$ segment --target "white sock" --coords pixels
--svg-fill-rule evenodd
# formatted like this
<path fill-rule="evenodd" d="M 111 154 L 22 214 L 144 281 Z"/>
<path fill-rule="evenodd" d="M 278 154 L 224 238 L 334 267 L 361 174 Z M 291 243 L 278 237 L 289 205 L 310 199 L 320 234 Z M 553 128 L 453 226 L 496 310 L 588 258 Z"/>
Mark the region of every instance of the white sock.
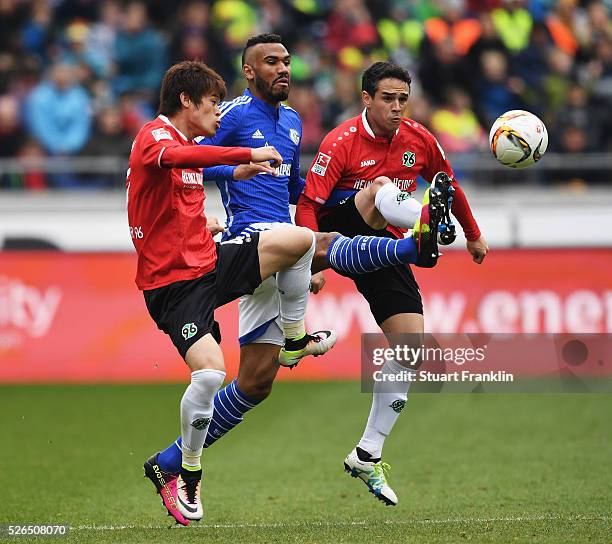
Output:
<path fill-rule="evenodd" d="M 216 393 L 222 384 L 226 375 L 224 371 L 209 369 L 205 369 L 192 372 L 191 381 L 184 394 L 181 401 L 182 464 L 186 468 L 196 470 L 201 468 L 200 460 L 203 446 L 207 431 L 213 411 L 213 400 Z"/>
<path fill-rule="evenodd" d="M 421 203 L 415 199 L 408 193 L 400 191 L 398 187 L 392 183 L 386 183 L 377 192 L 375 196 L 375 206 L 388 223 L 395 226 L 406 229 L 410 229 L 414 227 L 415 223 L 420 216 L 422 207 Z"/>
<path fill-rule="evenodd" d="M 375 458 L 382 458 L 382 450 L 385 439 L 390 433 L 396 421 L 406 402 L 410 381 L 381 381 L 374 383 L 371 409 L 364 433 L 358 445 L 362 449 L 369 453 Z M 414 370 L 407 368 L 392 360 L 385 362 L 381 370 L 381 375 L 396 375 L 403 371 L 414 372 Z"/>
<path fill-rule="evenodd" d="M 311 278 L 311 265 L 315 250 L 315 238 L 313 232 L 313 240 L 310 248 L 292 267 L 277 272 L 277 284 L 280 295 L 280 312 L 281 324 L 285 338 L 301 338 L 305 333 L 304 318 L 306 310 Z"/>

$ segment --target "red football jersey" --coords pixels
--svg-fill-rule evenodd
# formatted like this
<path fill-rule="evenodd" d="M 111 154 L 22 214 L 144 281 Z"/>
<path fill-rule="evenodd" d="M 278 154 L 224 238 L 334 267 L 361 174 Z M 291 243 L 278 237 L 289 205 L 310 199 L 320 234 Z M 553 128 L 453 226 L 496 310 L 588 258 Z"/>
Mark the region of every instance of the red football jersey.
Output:
<path fill-rule="evenodd" d="M 214 269 L 216 261 L 216 246 L 206 226 L 207 221 L 204 212 L 203 176 L 200 168 L 165 168 L 161 166 L 162 157 L 168 148 L 197 145 L 171 124 L 165 116 L 161 116 L 143 126 L 136 137 L 131 150 L 126 186 L 128 215 L 130 233 L 138 255 L 136 282 L 139 289 L 146 290 L 163 286 L 177 281 L 194 279 Z"/>
<path fill-rule="evenodd" d="M 319 151 L 307 175 L 304 195 L 324 206 L 320 210 L 320 214 L 324 215 L 327 208 L 337 205 L 340 201 L 369 186 L 378 176 L 387 176 L 404 192 L 414 192 L 419 174 L 430 183 L 437 172 L 443 171 L 453 178 L 453 171 L 436 139 L 425 127 L 410 119 L 404 118 L 392 140 L 376 136 L 368 124 L 364 110 L 361 115 L 348 120 L 330 132 L 321 144 Z M 401 228 L 389 226 L 389 230 L 399 237 L 403 236 Z"/>

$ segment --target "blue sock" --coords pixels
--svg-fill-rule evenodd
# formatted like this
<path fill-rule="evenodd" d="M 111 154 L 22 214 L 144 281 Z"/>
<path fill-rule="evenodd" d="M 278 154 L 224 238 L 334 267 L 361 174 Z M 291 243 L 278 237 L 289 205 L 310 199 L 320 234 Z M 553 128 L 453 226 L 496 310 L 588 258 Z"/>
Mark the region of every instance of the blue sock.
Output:
<path fill-rule="evenodd" d="M 237 385 L 237 380 L 235 379 L 224 388 L 218 391 L 214 398 L 214 408 L 213 415 L 208 430 L 204 445 L 205 449 L 210 446 L 241 422 L 244 414 L 256 406 L 261 401 L 253 399 L 240 391 Z"/>
<path fill-rule="evenodd" d="M 158 464 L 161 469 L 166 472 L 170 472 L 176 474 L 180 472 L 182 463 L 182 452 L 181 447 L 182 441 L 180 435 L 177 440 L 164 450 L 159 453 L 158 458 Z"/>
<path fill-rule="evenodd" d="M 225 387 L 217 392 L 214 398 L 214 408 L 204 445 L 204 449 L 210 446 L 241 422 L 245 413 L 256 406 L 260 402 L 249 397 L 239 390 L 235 379 Z M 158 457 L 158 464 L 163 471 L 179 474 L 182 462 L 181 436 L 174 443 L 160 453 Z"/>
<path fill-rule="evenodd" d="M 418 256 L 417 242 L 411 237 L 400 239 L 395 239 L 383 237 L 363 236 L 357 236 L 353 238 L 338 236 L 331 243 L 327 252 L 327 261 L 333 269 L 341 273 L 358 274 L 373 272 L 382 268 L 403 264 L 416 263 Z"/>

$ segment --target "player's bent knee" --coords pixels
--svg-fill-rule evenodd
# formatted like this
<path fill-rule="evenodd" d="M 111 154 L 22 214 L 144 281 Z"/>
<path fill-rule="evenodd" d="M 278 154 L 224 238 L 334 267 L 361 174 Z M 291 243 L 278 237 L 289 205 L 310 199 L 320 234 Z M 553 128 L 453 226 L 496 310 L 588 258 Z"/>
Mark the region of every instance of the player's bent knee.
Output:
<path fill-rule="evenodd" d="M 295 265 L 302 259 L 310 262 L 314 253 L 314 234 L 310 229 L 303 227 L 290 226 L 285 228 L 272 230 L 261 233 L 258 248 L 262 281 L 272 274 Z"/>
<path fill-rule="evenodd" d="M 286 240 L 279 240 L 279 252 L 287 256 L 292 261 L 291 265 L 294 264 L 310 251 L 315 241 L 314 234 L 311 230 L 305 227 L 293 227 L 290 238 Z"/>
<path fill-rule="evenodd" d="M 295 249 L 298 259 L 309 251 L 313 245 L 313 243 L 315 240 L 314 233 L 309 228 L 303 227 L 295 227 L 300 231 L 296 234 Z"/>
<path fill-rule="evenodd" d="M 380 189 L 384 185 L 392 182 L 390 178 L 386 176 L 379 176 L 372 182 L 371 187 L 375 189 L 376 190 Z"/>
<path fill-rule="evenodd" d="M 260 233 L 260 252 L 268 252 L 274 255 L 290 257 L 296 261 L 310 249 L 313 243 L 314 235 L 312 231 L 306 227 L 288 226 L 287 227 L 270 231 Z"/>
<path fill-rule="evenodd" d="M 359 209 L 364 207 L 369 208 L 369 206 L 374 206 L 374 204 L 377 192 L 384 186 L 392 182 L 391 179 L 385 176 L 379 176 L 366 188 L 358 192 L 355 196 L 355 202 L 358 208 Z"/>
<path fill-rule="evenodd" d="M 392 182 L 389 177 L 383 176 L 379 176 L 373 181 L 369 187 L 367 187 L 365 191 L 360 191 L 357 195 L 363 193 L 360 199 L 364 200 L 364 199 L 373 204 L 375 200 L 377 192 L 384 186 Z"/>
<path fill-rule="evenodd" d="M 368 196 L 373 199 L 378 191 L 384 186 L 390 183 L 392 183 L 391 179 L 385 176 L 378 176 L 372 183 L 368 188 Z"/>

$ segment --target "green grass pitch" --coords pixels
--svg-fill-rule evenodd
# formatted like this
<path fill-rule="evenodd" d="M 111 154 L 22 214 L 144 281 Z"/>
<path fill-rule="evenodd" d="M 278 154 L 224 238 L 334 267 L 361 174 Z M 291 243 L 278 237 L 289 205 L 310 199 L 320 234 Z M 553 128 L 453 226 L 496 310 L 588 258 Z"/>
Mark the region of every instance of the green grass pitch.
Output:
<path fill-rule="evenodd" d="M 612 542 L 612 395 L 573 395 L 413 394 L 385 447 L 385 460 L 392 465 L 390 480 L 400 499 L 398 507 L 386 507 L 367 492 L 364 484 L 342 472 L 342 460 L 359 438 L 369 410 L 369 395 L 361 394 L 357 383 L 278 383 L 270 399 L 251 412 L 241 426 L 204 453 L 204 521 L 187 528 L 173 528 L 151 484 L 142 477 L 142 461 L 174 438 L 178 431 L 178 403 L 184 387 L 175 385 L 112 386 L 8 386 L 0 387 L 2 500 L 0 523 L 70 524 L 70 536 L 46 541 L 71 542 L 328 543 L 473 542 Z"/>

